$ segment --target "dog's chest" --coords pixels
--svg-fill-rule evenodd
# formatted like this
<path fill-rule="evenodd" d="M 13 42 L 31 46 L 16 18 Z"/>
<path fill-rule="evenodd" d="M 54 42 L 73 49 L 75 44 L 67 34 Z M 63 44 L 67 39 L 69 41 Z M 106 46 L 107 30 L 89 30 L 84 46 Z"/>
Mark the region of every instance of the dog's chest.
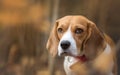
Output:
<path fill-rule="evenodd" d="M 78 60 L 72 57 L 68 56 L 66 56 L 64 62 L 64 67 L 66 74 L 67 75 L 76 75 L 70 68 L 71 66 L 77 62 L 78 62 Z"/>

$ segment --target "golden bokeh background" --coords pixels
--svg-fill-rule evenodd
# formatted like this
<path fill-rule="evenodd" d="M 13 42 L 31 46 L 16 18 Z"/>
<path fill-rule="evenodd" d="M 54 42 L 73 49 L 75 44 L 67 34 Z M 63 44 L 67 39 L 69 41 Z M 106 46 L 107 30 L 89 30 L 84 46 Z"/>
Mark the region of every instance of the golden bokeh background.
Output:
<path fill-rule="evenodd" d="M 112 37 L 116 44 L 117 49 L 118 69 L 118 75 L 120 74 L 119 62 L 120 58 L 119 52 L 120 48 L 120 8 L 119 10 L 120 5 L 120 1 L 118 0 L 0 0 L 0 75 L 65 75 L 63 67 L 63 57 L 59 57 L 57 56 L 54 58 L 51 57 L 45 47 L 47 39 L 56 19 L 60 18 L 67 15 L 83 15 L 85 16 L 94 22 L 95 22 L 98 27 Z"/>

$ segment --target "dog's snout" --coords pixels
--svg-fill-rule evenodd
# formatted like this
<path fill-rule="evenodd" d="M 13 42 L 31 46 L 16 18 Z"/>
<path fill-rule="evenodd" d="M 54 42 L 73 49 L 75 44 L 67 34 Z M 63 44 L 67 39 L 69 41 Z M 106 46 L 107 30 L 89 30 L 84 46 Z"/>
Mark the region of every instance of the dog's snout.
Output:
<path fill-rule="evenodd" d="M 69 48 L 70 44 L 70 42 L 68 41 L 62 41 L 60 45 L 61 45 L 62 49 L 66 50 L 67 49 Z"/>

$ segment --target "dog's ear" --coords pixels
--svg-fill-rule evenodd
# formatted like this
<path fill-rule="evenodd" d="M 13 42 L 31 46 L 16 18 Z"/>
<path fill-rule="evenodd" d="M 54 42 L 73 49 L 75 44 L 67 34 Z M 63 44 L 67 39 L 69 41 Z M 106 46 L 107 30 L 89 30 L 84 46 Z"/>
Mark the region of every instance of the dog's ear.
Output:
<path fill-rule="evenodd" d="M 88 30 L 88 34 L 83 44 L 83 48 L 85 52 L 87 57 L 91 59 L 95 59 L 93 58 L 97 55 L 99 55 L 97 54 L 101 52 L 101 49 L 102 51 L 105 46 L 104 34 L 101 32 L 100 31 L 93 22 L 89 21 L 88 22 L 88 28 L 87 26 Z"/>
<path fill-rule="evenodd" d="M 49 37 L 47 43 L 46 47 L 50 52 L 51 55 L 54 56 L 57 54 L 58 45 L 59 41 L 58 37 L 57 32 L 58 21 L 56 21 L 55 25 L 54 25 Z"/>

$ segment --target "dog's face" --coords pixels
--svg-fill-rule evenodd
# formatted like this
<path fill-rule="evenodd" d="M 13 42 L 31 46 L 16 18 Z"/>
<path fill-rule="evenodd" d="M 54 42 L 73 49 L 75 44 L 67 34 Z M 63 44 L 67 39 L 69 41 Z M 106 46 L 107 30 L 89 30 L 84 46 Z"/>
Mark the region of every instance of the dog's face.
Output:
<path fill-rule="evenodd" d="M 99 30 L 97 29 L 96 25 L 92 22 L 90 21 L 86 18 L 82 16 L 67 16 L 62 18 L 58 20 L 57 19 L 55 26 L 54 26 L 50 36 L 47 43 L 47 47 L 50 51 L 51 54 L 56 55 L 58 53 L 59 56 L 64 55 L 75 56 L 79 56 L 85 54 L 86 56 L 90 56 L 96 53 L 98 49 L 99 48 L 103 46 L 103 37 Z"/>
<path fill-rule="evenodd" d="M 83 54 L 82 49 L 82 44 L 85 39 L 86 38 L 88 33 L 87 24 L 86 20 L 83 19 L 85 18 L 77 17 L 76 17 L 69 16 L 65 17 L 59 20 L 58 26 L 57 29 L 57 34 L 60 41 L 58 47 L 58 55 L 70 55 L 75 56 Z"/>

